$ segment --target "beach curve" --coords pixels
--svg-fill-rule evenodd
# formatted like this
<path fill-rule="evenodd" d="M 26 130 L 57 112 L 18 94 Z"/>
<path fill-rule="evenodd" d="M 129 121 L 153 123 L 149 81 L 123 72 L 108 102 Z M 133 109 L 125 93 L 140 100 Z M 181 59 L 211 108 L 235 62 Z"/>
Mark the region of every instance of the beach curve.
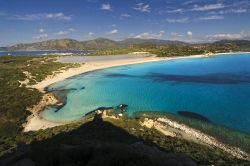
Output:
<path fill-rule="evenodd" d="M 108 68 L 129 65 L 137 64 L 151 62 L 161 61 L 165 60 L 166 61 L 178 59 L 189 58 L 200 58 L 205 56 L 203 55 L 184 56 L 178 57 L 157 57 L 154 55 L 150 56 L 146 56 L 137 58 L 132 58 L 106 61 L 92 62 L 88 62 L 83 64 L 82 63 L 80 67 L 75 68 L 71 68 L 67 70 L 62 70 L 58 73 L 52 76 L 48 76 L 47 78 L 40 82 L 30 87 L 36 89 L 45 94 L 46 92 L 45 88 L 52 84 L 63 80 L 73 76 L 85 73 Z M 27 111 L 31 111 L 31 115 L 27 118 L 27 122 L 23 125 L 24 129 L 22 130 L 25 132 L 32 131 L 36 131 L 41 129 L 45 129 L 65 124 L 66 123 L 61 123 L 49 121 L 40 116 L 39 112 L 43 111 L 44 107 L 40 110 L 34 110 L 30 109 Z M 48 103 L 47 103 L 47 105 L 52 105 Z M 133 56 L 138 56 L 136 55 L 130 55 Z"/>

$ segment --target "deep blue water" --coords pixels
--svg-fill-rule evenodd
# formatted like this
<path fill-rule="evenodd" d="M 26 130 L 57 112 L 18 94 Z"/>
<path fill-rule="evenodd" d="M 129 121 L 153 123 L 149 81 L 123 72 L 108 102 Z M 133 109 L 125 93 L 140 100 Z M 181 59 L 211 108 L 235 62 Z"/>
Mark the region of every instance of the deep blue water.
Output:
<path fill-rule="evenodd" d="M 127 113 L 131 115 L 133 112 L 142 111 L 152 111 L 167 112 L 176 114 L 179 111 L 187 111 L 197 113 L 207 118 L 213 123 L 221 125 L 238 130 L 250 133 L 250 54 L 236 54 L 232 55 L 223 55 L 207 58 L 180 59 L 168 61 L 154 62 L 110 68 L 76 76 L 54 84 L 48 87 L 48 91 L 56 91 L 65 100 L 66 104 L 59 110 L 55 107 L 48 107 L 41 115 L 46 119 L 56 121 L 69 121 L 78 119 L 87 113 L 101 106 L 116 106 L 120 104 L 125 104 L 129 105 Z"/>
<path fill-rule="evenodd" d="M 7 55 L 46 55 L 61 54 L 85 54 L 90 52 L 92 52 L 88 50 L 84 50 L 78 51 L 79 50 L 71 51 L 65 51 L 67 50 L 63 51 L 52 50 L 50 51 L 0 51 L 0 56 Z"/>

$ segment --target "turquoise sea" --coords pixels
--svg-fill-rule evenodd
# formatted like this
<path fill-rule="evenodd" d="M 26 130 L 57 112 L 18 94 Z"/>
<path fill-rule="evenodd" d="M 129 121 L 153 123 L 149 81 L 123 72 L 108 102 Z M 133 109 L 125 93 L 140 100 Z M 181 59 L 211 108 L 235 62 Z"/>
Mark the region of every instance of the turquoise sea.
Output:
<path fill-rule="evenodd" d="M 90 111 L 102 106 L 107 107 L 116 106 L 120 104 L 128 104 L 127 114 L 132 116 L 134 112 L 143 111 L 150 111 L 165 112 L 175 114 L 179 111 L 186 111 L 196 113 L 208 119 L 212 123 L 248 133 L 250 133 L 250 54 L 236 54 L 232 55 L 220 55 L 208 58 L 196 58 L 182 59 L 167 61 L 154 62 L 110 68 L 96 71 L 75 76 L 49 86 L 47 90 L 55 92 L 66 104 L 61 107 L 50 106 L 40 114 L 46 119 L 53 121 L 72 121 L 80 118 Z"/>

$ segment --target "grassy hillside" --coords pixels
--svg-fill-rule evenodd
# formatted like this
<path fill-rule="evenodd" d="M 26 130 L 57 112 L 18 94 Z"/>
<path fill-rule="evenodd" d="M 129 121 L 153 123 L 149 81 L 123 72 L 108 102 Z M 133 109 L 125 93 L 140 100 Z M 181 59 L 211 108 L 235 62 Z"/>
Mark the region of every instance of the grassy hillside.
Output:
<path fill-rule="evenodd" d="M 116 41 L 104 38 L 98 38 L 93 40 L 83 41 L 79 41 L 71 39 L 64 39 L 50 40 L 41 42 L 24 44 L 18 44 L 7 48 L 7 50 L 12 50 L 10 51 L 17 50 L 82 50 L 86 49 L 93 50 L 103 51 L 105 56 L 110 54 L 104 52 L 112 52 L 115 54 L 121 53 L 121 50 L 126 53 L 130 51 L 141 51 L 139 50 L 148 51 L 153 53 L 157 53 L 158 56 L 176 56 L 191 55 L 203 53 L 220 53 L 236 51 L 250 51 L 250 41 L 244 40 L 238 40 L 232 41 L 228 40 L 220 41 L 212 43 L 196 44 L 185 43 L 180 41 L 161 40 L 155 39 L 145 39 L 129 38 L 122 41 Z"/>
<path fill-rule="evenodd" d="M 110 49 L 119 48 L 123 47 L 120 43 L 109 39 L 101 38 L 97 38 L 97 39 L 86 41 L 80 42 L 82 43 L 82 47 L 85 49 L 95 50 Z"/>
<path fill-rule="evenodd" d="M 38 90 L 34 89 L 28 88 L 22 85 L 19 81 L 24 81 L 29 78 L 28 86 L 42 80 L 48 75 L 50 75 L 55 71 L 60 69 L 74 66 L 71 64 L 64 64 L 56 62 L 52 59 L 48 57 L 30 56 L 2 56 L 0 59 L 0 97 L 0 138 L 12 136 L 21 131 L 21 124 L 24 123 L 27 116 L 29 114 L 26 110 L 26 108 L 36 104 L 41 100 L 42 94 Z"/>
<path fill-rule="evenodd" d="M 14 148 L 11 153 L 3 155 L 2 159 L 5 159 L 3 163 L 11 164 L 24 162 L 28 160 L 34 162 L 37 166 L 54 165 L 101 165 L 105 166 L 128 165 L 146 165 L 154 165 L 158 166 L 178 164 L 183 165 L 195 165 L 194 163 L 201 165 L 246 165 L 250 162 L 236 159 L 218 149 L 205 146 L 178 138 L 166 137 L 153 128 L 151 129 L 140 126 L 139 120 L 133 119 L 113 119 L 107 118 L 103 119 L 96 115 L 92 121 L 92 118 L 83 120 L 79 122 L 42 131 L 25 133 L 14 138 L 10 138 L 0 145 L 2 151 L 8 147 L 15 147 L 14 143 L 22 141 L 24 143 L 19 143 L 17 149 Z"/>
<path fill-rule="evenodd" d="M 33 43 L 29 43 L 13 45 L 13 46 L 7 48 L 7 50 L 11 51 L 20 50 L 79 50 L 83 49 L 81 42 L 77 41 L 78 40 L 68 39 L 57 39 L 55 40 L 50 40 L 41 42 Z"/>

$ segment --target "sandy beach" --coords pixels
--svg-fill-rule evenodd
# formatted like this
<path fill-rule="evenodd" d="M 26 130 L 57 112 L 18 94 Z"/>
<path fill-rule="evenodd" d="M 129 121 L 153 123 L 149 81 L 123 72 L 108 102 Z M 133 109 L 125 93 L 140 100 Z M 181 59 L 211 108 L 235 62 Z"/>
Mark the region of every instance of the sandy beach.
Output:
<path fill-rule="evenodd" d="M 88 72 L 102 69 L 119 66 L 135 64 L 150 62 L 160 61 L 165 60 L 171 60 L 183 58 L 195 58 L 204 57 L 204 55 L 193 55 L 195 56 L 177 57 L 163 58 L 152 56 L 148 56 L 135 58 L 113 59 L 102 61 L 90 61 L 83 64 L 79 67 L 77 68 L 73 68 L 69 69 L 66 71 L 63 70 L 59 73 L 54 76 L 49 76 L 44 80 L 33 86 L 31 87 L 34 88 L 35 88 L 42 92 L 46 92 L 43 90 L 48 86 L 59 81 L 61 81 L 67 78 L 77 75 Z"/>

